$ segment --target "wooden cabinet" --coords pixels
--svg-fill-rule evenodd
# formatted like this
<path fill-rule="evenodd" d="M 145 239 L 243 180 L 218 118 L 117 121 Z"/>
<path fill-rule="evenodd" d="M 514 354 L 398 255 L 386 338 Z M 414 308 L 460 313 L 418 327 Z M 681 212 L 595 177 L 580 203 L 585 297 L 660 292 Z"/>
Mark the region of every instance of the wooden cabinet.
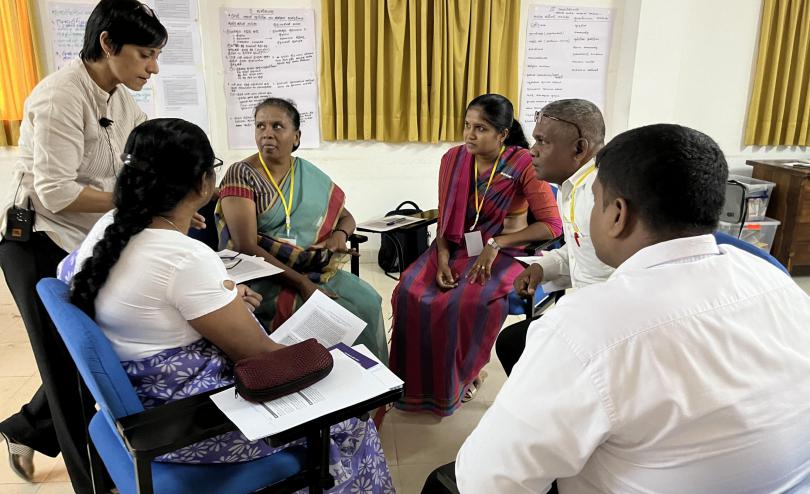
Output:
<path fill-rule="evenodd" d="M 771 253 L 793 274 L 807 274 L 810 270 L 810 169 L 797 169 L 783 165 L 790 160 L 747 160 L 747 164 L 753 166 L 752 177 L 773 182 L 775 186 L 767 209 L 767 216 L 778 220 L 782 223 L 777 230 Z"/>

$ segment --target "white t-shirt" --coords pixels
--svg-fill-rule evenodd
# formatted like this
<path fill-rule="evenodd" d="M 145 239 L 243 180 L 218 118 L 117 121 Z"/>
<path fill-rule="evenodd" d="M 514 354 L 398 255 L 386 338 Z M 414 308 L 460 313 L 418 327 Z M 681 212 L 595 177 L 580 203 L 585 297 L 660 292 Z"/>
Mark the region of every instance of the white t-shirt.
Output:
<path fill-rule="evenodd" d="M 95 302 L 96 320 L 122 361 L 144 358 L 168 349 L 191 344 L 203 337 L 187 322 L 224 307 L 238 295 L 236 289 L 227 289 L 224 282 L 229 279 L 226 269 L 214 251 L 202 243 L 175 230 L 147 229 L 132 237 L 99 293 Z M 94 226 L 80 247 L 76 261 L 77 272 L 92 253 L 93 248 L 113 220 L 113 210 L 103 216 Z"/>

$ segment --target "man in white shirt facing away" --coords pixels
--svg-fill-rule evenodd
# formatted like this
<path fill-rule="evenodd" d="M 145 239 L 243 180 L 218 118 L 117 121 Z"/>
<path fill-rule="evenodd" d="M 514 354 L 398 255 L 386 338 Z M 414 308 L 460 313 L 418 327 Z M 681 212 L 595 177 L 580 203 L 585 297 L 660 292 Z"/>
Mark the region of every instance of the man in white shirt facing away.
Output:
<path fill-rule="evenodd" d="M 538 263 L 530 265 L 515 281 L 515 289 L 521 297 L 533 299 L 538 284 L 545 283 L 547 291 L 570 288 L 577 288 L 606 280 L 614 270 L 597 259 L 589 234 L 590 213 L 594 203 L 591 188 L 597 176 L 594 159 L 598 151 L 604 146 L 605 126 L 602 114 L 598 107 L 590 101 L 579 99 L 564 99 L 549 103 L 536 114 L 533 135 L 535 142 L 531 149 L 535 171 L 539 179 L 560 185 L 557 195 L 558 206 L 563 223 L 564 245 L 560 248 L 545 252 Z M 496 343 L 496 353 L 508 375 L 522 353 L 530 321 L 526 320 L 508 327 L 500 333 Z"/>
<path fill-rule="evenodd" d="M 557 306 L 532 325 L 523 355 L 494 402 L 458 452 L 455 472 L 460 493 L 547 493 L 555 479 L 560 493 L 685 493 L 689 494 L 807 492 L 810 484 L 810 298 L 787 275 L 764 260 L 729 245 L 718 246 L 712 236 L 723 202 L 728 166 L 717 144 L 701 132 L 668 123 L 637 128 L 615 137 L 597 156 L 598 176 L 593 186 L 595 205 L 591 214 L 590 235 L 599 260 L 617 268 L 607 281 L 590 285 L 564 297 Z"/>

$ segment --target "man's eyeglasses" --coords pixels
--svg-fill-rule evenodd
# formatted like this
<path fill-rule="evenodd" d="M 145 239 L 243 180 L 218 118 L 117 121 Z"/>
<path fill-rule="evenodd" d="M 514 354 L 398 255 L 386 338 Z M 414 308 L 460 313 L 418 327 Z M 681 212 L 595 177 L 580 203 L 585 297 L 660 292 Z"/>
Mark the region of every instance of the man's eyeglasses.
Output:
<path fill-rule="evenodd" d="M 550 115 L 546 114 L 541 111 L 535 111 L 535 122 L 540 122 L 541 119 L 545 117 L 551 120 L 557 121 L 569 124 L 574 126 L 578 133 L 578 139 L 582 138 L 583 136 L 581 129 L 578 124 L 568 120 L 563 119 Z"/>
<path fill-rule="evenodd" d="M 229 270 L 234 268 L 241 263 L 242 259 L 238 257 L 240 255 L 238 254 L 231 256 L 219 256 L 225 266 L 226 270 Z"/>
<path fill-rule="evenodd" d="M 216 169 L 222 166 L 223 166 L 223 160 L 222 160 L 219 158 L 216 157 L 214 158 L 213 169 Z"/>

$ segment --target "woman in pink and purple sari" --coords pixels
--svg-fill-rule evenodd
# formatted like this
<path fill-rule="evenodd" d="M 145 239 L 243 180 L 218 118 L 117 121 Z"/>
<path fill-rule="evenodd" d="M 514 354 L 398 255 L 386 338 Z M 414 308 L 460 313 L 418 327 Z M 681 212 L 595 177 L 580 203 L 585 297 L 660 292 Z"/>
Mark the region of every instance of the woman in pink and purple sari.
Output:
<path fill-rule="evenodd" d="M 426 252 L 405 271 L 392 296 L 394 322 L 389 366 L 405 381 L 404 396 L 395 406 L 410 411 L 428 411 L 441 416 L 449 415 L 465 401 L 473 398 L 482 381 L 481 370 L 489 359 L 492 346 L 507 315 L 509 294 L 514 280 L 524 269 L 513 257 L 523 251 L 519 248 L 531 242 L 553 238 L 561 234 L 562 224 L 550 184 L 537 179 L 522 129 L 514 118 L 512 103 L 500 94 L 486 94 L 476 98 L 468 105 L 464 125 L 464 144 L 450 149 L 442 158 L 439 180 L 439 218 L 437 239 Z"/>

